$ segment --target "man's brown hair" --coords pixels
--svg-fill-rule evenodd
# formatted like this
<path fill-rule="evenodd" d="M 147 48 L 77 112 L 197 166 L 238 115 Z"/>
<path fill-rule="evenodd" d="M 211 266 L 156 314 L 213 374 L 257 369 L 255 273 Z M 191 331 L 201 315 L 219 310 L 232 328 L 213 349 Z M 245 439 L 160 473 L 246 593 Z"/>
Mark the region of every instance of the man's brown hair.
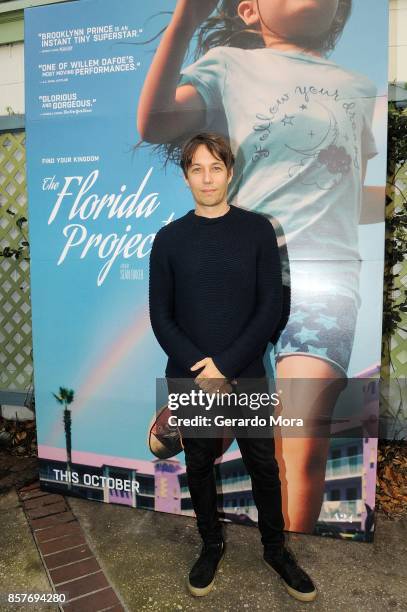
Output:
<path fill-rule="evenodd" d="M 202 145 L 206 146 L 210 153 L 217 159 L 223 161 L 229 174 L 230 174 L 235 162 L 235 158 L 233 154 L 228 141 L 223 137 L 214 133 L 201 133 L 196 135 L 184 144 L 182 150 L 180 164 L 186 178 L 189 167 L 192 165 L 193 157 L 198 147 Z"/>

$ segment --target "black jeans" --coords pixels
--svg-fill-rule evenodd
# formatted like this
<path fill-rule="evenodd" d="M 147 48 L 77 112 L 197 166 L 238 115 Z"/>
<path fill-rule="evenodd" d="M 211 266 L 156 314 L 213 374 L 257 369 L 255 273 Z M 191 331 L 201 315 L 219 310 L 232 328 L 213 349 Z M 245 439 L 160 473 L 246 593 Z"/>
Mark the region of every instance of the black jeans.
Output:
<path fill-rule="evenodd" d="M 275 447 L 273 438 L 259 438 L 241 437 L 237 434 L 236 439 L 239 446 L 244 464 L 251 478 L 253 496 L 258 512 L 258 525 L 261 535 L 262 544 L 273 547 L 284 544 L 284 521 L 282 509 L 281 487 L 278 464 L 275 458 Z M 214 464 L 219 446 L 219 441 L 215 438 L 203 438 L 183 437 L 186 466 L 187 480 L 193 506 L 196 516 L 199 533 L 205 543 L 219 543 L 222 539 L 222 528 L 217 508 L 217 496 Z M 264 391 L 268 389 L 266 379 L 262 379 L 256 383 L 256 390 Z M 238 380 L 238 392 L 248 388 Z"/>

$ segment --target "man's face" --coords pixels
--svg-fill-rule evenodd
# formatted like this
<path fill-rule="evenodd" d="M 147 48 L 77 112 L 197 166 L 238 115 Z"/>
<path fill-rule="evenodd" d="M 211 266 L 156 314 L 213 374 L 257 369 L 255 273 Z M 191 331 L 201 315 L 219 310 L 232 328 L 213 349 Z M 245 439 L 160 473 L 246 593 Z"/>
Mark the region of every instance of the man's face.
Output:
<path fill-rule="evenodd" d="M 190 188 L 195 201 L 198 205 L 203 206 L 212 207 L 226 202 L 228 186 L 232 178 L 232 172 L 229 173 L 223 161 L 213 156 L 205 145 L 200 145 L 197 149 L 192 159 L 192 163 L 187 172 L 186 182 Z"/>

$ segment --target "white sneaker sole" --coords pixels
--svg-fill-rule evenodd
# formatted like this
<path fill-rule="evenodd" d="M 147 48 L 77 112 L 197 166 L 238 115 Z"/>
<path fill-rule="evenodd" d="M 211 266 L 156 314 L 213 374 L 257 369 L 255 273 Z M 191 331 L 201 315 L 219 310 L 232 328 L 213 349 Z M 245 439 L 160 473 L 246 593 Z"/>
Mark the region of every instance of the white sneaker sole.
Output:
<path fill-rule="evenodd" d="M 223 554 L 219 561 L 213 580 L 205 587 L 200 588 L 192 586 L 189 581 L 189 578 L 187 578 L 187 585 L 188 589 L 193 596 L 198 597 L 202 597 L 207 595 L 213 588 L 215 581 L 216 575 L 224 559 L 225 555 L 225 550 Z"/>
<path fill-rule="evenodd" d="M 286 583 L 284 579 L 280 576 L 278 572 L 266 562 L 263 557 L 263 561 L 267 568 L 275 573 L 282 582 L 287 591 L 291 596 L 299 601 L 306 602 L 310 602 L 314 600 L 317 596 L 317 589 L 308 593 L 304 593 L 296 590 Z"/>

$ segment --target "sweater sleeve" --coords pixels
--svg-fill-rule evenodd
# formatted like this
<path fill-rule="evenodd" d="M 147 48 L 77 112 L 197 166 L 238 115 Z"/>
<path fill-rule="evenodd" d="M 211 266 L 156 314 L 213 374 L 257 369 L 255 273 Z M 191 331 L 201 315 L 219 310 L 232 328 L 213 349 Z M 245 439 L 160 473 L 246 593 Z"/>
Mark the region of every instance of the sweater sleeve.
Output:
<path fill-rule="evenodd" d="M 149 282 L 149 312 L 152 329 L 160 345 L 166 354 L 177 363 L 180 367 L 189 371 L 192 365 L 206 356 L 198 349 L 176 323 L 173 316 L 174 288 L 173 272 L 170 263 L 168 249 L 162 236 L 159 231 L 155 237 L 150 255 Z"/>
<path fill-rule="evenodd" d="M 275 231 L 271 223 L 267 221 L 264 229 L 261 233 L 261 237 L 257 259 L 256 281 L 257 293 L 257 306 L 254 314 L 241 335 L 221 353 L 213 357 L 213 361 L 221 373 L 228 378 L 234 378 L 260 354 L 264 351 L 267 344 L 279 326 L 282 314 L 283 300 L 283 290 L 280 258 Z"/>

